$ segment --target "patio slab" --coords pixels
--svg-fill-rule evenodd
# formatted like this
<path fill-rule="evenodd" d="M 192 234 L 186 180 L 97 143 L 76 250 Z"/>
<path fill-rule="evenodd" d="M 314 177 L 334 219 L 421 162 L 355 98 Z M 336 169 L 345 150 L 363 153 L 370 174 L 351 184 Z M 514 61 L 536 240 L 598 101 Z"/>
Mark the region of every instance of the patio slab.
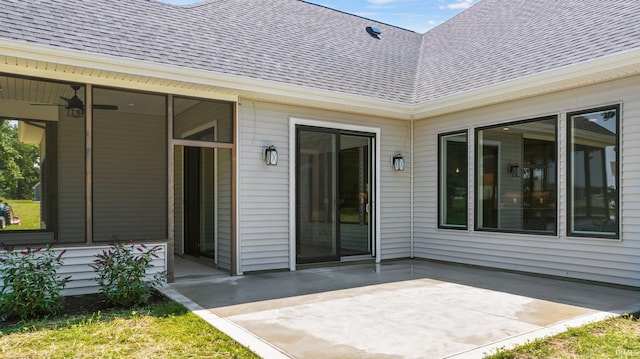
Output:
<path fill-rule="evenodd" d="M 640 291 L 441 263 L 418 260 L 405 260 L 373 264 L 359 264 L 285 272 L 260 273 L 240 277 L 212 278 L 173 283 L 167 287 L 166 291 L 198 313 L 217 327 L 265 357 L 320 358 L 476 358 L 497 348 L 520 343 L 615 314 L 640 310 Z"/>

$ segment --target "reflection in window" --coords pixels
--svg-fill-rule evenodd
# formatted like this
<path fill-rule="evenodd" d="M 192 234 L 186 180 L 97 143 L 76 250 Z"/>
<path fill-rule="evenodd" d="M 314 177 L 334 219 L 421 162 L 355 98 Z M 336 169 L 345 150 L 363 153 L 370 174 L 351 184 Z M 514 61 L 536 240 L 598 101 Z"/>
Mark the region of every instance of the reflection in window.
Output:
<path fill-rule="evenodd" d="M 468 164 L 467 132 L 460 133 L 443 135 L 439 135 L 439 149 L 440 153 L 439 164 L 439 176 L 440 180 L 439 197 L 439 226 L 443 227 L 460 228 L 467 229 L 467 206 L 468 178 L 467 174 Z"/>
<path fill-rule="evenodd" d="M 583 235 L 609 237 L 617 238 L 619 229 L 618 190 L 618 180 L 617 175 L 619 166 L 617 157 L 619 116 L 619 105 L 610 107 L 577 112 L 568 114 L 569 126 L 569 139 L 570 153 L 568 158 L 569 164 L 569 227 L 568 231 L 570 235 Z"/>
<path fill-rule="evenodd" d="M 0 118 L 0 146 L 2 150 L 2 158 L 0 158 L 0 167 L 2 175 L 0 179 L 0 230 L 6 231 L 13 230 L 34 230 L 47 229 L 47 223 L 51 216 L 49 201 L 56 198 L 57 188 L 53 185 L 52 177 L 56 174 L 51 172 L 57 167 L 55 162 L 56 154 L 51 152 L 57 150 L 51 146 L 47 146 L 47 140 L 55 143 L 56 139 L 51 137 L 58 122 L 30 121 L 15 120 Z M 55 224 L 51 223 L 50 228 Z"/>
<path fill-rule="evenodd" d="M 64 243 L 79 243 L 85 241 L 85 121 L 84 117 L 85 103 L 85 87 L 80 85 L 25 78 L 0 76 L 0 82 L 9 84 L 13 87 L 4 92 L 3 104 L 0 108 L 0 202 L 0 241 L 15 243 L 48 243 L 55 238 Z"/>
<path fill-rule="evenodd" d="M 555 235 L 557 226 L 557 211 L 556 207 L 557 189 L 557 153 L 556 144 L 557 122 L 556 115 L 542 118 L 482 128 L 477 130 L 476 153 L 477 176 L 476 227 L 480 229 L 489 229 L 546 233 Z"/>

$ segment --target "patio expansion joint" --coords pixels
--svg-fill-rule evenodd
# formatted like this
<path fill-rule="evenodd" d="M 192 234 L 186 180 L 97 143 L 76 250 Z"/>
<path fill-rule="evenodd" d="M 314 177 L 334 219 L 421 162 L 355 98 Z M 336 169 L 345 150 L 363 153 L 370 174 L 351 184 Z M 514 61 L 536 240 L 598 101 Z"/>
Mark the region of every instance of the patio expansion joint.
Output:
<path fill-rule="evenodd" d="M 227 319 L 220 317 L 208 310 L 202 307 L 185 296 L 179 293 L 169 284 L 159 289 L 162 294 L 184 306 L 193 313 L 214 327 L 230 337 L 259 356 L 264 358 L 283 359 L 291 359 L 283 351 Z"/>

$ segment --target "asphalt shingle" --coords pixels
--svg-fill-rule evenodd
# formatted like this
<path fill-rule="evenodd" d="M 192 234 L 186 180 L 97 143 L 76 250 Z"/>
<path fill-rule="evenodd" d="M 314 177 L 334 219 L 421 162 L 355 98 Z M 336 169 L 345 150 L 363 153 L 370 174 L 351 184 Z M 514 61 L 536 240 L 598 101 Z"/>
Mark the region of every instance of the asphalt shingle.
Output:
<path fill-rule="evenodd" d="M 471 8 L 425 34 L 415 99 L 418 103 L 549 70 L 598 58 L 630 49 L 640 47 L 640 1 L 634 0 L 507 0 L 482 0 Z"/>

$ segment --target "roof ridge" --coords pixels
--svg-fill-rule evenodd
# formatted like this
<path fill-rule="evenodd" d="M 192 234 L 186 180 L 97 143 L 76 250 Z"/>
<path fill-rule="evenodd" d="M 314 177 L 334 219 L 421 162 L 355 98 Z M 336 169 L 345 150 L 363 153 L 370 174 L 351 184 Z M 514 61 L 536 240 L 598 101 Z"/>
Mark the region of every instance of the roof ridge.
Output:
<path fill-rule="evenodd" d="M 158 2 L 162 3 L 167 4 L 174 7 L 191 9 L 210 5 L 210 4 L 224 1 L 226 0 L 199 0 L 193 3 L 185 4 L 178 4 L 168 3 L 158 0 L 148 0 L 146 1 L 153 2 Z"/>
<path fill-rule="evenodd" d="M 482 2 L 487 2 L 487 0 L 472 0 L 476 2 L 473 3 L 468 7 L 460 11 L 453 16 L 441 22 L 435 26 L 431 28 L 421 35 L 423 35 L 423 36 L 430 32 L 455 19 L 461 16 L 466 12 L 467 12 L 472 8 Z"/>
<path fill-rule="evenodd" d="M 381 24 L 409 32 L 418 34 L 420 34 L 412 30 L 401 27 L 377 20 L 369 18 L 359 15 L 336 9 L 324 5 L 308 2 L 310 1 L 302 0 L 297 0 L 297 1 L 308 4 L 314 6 L 324 8 L 334 12 L 337 12 L 362 19 L 372 21 L 376 23 Z"/>

